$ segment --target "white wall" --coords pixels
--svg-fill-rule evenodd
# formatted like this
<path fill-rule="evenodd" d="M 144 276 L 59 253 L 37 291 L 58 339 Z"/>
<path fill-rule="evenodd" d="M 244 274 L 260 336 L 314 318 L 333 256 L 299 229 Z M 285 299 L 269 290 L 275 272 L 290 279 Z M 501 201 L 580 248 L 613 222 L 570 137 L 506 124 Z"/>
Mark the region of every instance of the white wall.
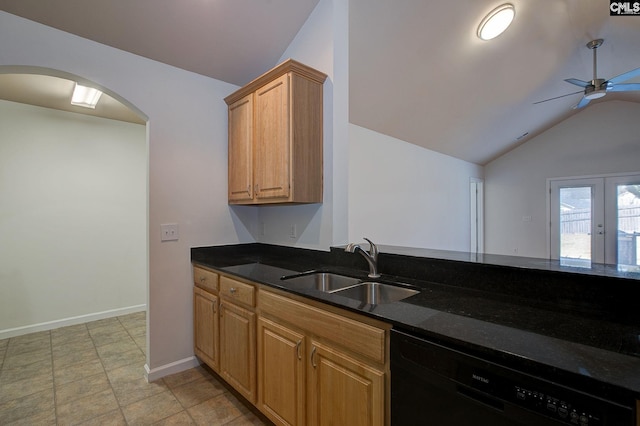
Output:
<path fill-rule="evenodd" d="M 485 166 L 485 252 L 490 253 L 547 258 L 547 201 L 546 178 L 580 176 L 640 171 L 640 104 L 618 101 L 606 101 L 589 106 L 575 115 Z M 522 221 L 523 216 L 531 216 L 531 222 Z"/>
<path fill-rule="evenodd" d="M 112 315 L 146 309 L 146 126 L 65 112 L 0 100 L 0 197 L 2 206 L 0 213 L 0 338 L 95 319 L 97 313 Z"/>
<path fill-rule="evenodd" d="M 251 207 L 259 212 L 254 236 L 259 242 L 326 250 L 335 243 L 333 230 L 334 226 L 334 209 L 339 208 L 335 203 L 334 170 L 334 146 L 337 140 L 346 145 L 346 137 L 338 138 L 334 132 L 334 113 L 335 103 L 345 99 L 339 97 L 335 99 L 334 76 L 334 16 L 344 14 L 340 5 L 336 5 L 330 0 L 321 0 L 293 41 L 280 58 L 279 63 L 291 57 L 329 75 L 323 86 L 323 175 L 324 179 L 323 192 L 323 203 L 307 205 Z M 290 229 L 295 225 L 297 234 L 295 238 L 290 237 Z M 347 118 L 345 114 L 340 119 L 346 122 Z M 342 191 L 346 191 L 346 186 Z"/>
<path fill-rule="evenodd" d="M 148 117 L 147 134 L 148 164 L 148 338 L 147 365 L 151 379 L 194 364 L 192 344 L 192 274 L 190 264 L 190 247 L 197 246 L 254 241 L 244 224 L 249 222 L 243 215 L 255 213 L 231 212 L 226 202 L 227 184 L 227 129 L 225 96 L 238 88 L 232 85 L 182 70 L 84 39 L 0 11 L 0 73 L 7 67 L 42 67 L 83 77 L 101 86 L 106 92 L 131 103 Z M 160 242 L 160 224 L 177 221 L 181 238 L 176 242 Z"/>
<path fill-rule="evenodd" d="M 482 167 L 377 133 L 355 125 L 350 125 L 349 176 L 349 240 L 358 242 L 367 237 L 380 244 L 449 250 L 469 251 L 470 239 L 470 215 L 469 186 L 470 178 L 482 178 Z"/>

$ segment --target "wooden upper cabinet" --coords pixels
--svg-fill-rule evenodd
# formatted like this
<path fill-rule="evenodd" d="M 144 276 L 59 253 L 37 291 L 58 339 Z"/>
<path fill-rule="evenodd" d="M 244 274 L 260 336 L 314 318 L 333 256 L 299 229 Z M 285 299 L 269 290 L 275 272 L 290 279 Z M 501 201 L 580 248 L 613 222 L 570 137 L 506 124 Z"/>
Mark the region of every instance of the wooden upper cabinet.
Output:
<path fill-rule="evenodd" d="M 256 161 L 255 170 L 255 184 L 256 198 L 261 199 L 278 198 L 289 199 L 290 172 L 289 101 L 289 74 L 287 74 L 260 88 L 255 94 L 255 115 L 256 119 L 254 125 L 254 157 Z"/>
<path fill-rule="evenodd" d="M 229 172 L 228 197 L 229 201 L 232 202 L 252 201 L 253 195 L 253 95 L 248 95 L 228 106 L 228 124 L 229 132 L 228 155 Z"/>
<path fill-rule="evenodd" d="M 314 69 L 293 60 L 288 60 L 224 99 L 229 107 L 229 204 L 306 203 L 322 203 L 323 187 L 322 169 L 323 165 L 322 139 L 323 85 L 326 75 Z"/>

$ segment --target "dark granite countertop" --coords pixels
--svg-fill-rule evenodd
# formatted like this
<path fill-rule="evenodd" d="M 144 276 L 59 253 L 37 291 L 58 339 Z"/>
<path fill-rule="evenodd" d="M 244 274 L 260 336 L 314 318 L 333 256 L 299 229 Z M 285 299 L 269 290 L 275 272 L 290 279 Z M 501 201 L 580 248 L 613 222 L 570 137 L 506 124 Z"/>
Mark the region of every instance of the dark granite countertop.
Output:
<path fill-rule="evenodd" d="M 375 305 L 366 304 L 334 294 L 291 286 L 282 276 L 313 269 L 337 272 L 365 279 L 366 275 L 364 259 L 338 248 L 326 252 L 260 244 L 254 244 L 194 248 L 191 253 L 193 262 L 225 271 L 230 274 L 307 297 L 391 323 L 393 326 L 527 373 L 565 384 L 614 401 L 640 397 L 640 323 L 638 316 L 639 274 L 596 268 L 592 274 L 584 271 L 577 274 L 552 264 L 550 268 L 518 265 L 475 262 L 460 259 L 424 258 L 419 256 L 395 253 L 379 257 L 381 281 L 401 282 L 421 288 L 419 294 L 397 302 Z"/>

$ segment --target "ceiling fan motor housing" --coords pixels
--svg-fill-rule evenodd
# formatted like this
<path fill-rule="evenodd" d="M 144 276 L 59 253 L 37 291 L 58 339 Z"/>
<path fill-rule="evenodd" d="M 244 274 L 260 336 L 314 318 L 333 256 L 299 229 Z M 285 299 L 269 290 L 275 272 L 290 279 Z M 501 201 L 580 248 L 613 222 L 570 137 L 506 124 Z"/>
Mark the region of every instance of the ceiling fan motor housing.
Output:
<path fill-rule="evenodd" d="M 603 79 L 594 79 L 590 81 L 590 84 L 585 87 L 584 98 L 590 100 L 597 99 L 602 97 L 606 94 L 607 88 L 607 81 Z"/>

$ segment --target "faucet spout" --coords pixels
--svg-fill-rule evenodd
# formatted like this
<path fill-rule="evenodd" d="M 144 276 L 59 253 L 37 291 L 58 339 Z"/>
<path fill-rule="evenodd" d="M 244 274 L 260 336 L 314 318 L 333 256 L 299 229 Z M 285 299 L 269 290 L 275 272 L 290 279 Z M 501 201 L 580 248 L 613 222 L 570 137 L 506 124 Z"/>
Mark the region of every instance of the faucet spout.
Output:
<path fill-rule="evenodd" d="M 367 262 L 369 266 L 369 271 L 368 278 L 379 278 L 380 276 L 377 270 L 377 266 L 378 250 L 376 245 L 372 241 L 367 238 L 363 238 L 368 242 L 370 247 L 368 252 L 363 249 L 359 244 L 351 243 L 348 244 L 345 249 L 346 252 L 354 253 L 358 252 L 364 257 Z"/>

